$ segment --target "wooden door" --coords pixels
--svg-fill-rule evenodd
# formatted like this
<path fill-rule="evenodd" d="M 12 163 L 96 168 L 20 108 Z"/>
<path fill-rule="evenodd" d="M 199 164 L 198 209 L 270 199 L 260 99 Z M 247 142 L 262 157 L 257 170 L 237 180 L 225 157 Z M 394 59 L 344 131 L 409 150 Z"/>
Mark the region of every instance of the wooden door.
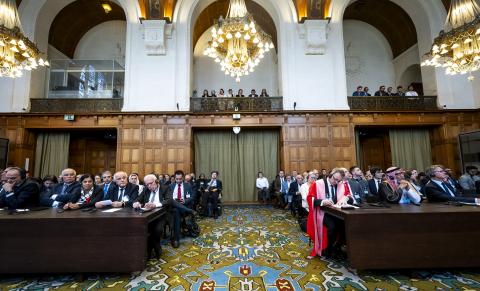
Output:
<path fill-rule="evenodd" d="M 384 170 L 391 166 L 392 161 L 391 156 L 390 143 L 389 138 L 388 131 L 384 131 L 378 130 L 378 132 L 375 132 L 368 130 L 365 135 L 361 136 L 360 135 L 361 153 L 365 170 L 367 170 L 373 166 L 378 166 Z"/>
<path fill-rule="evenodd" d="M 113 174 L 115 170 L 116 162 L 116 149 L 117 145 L 116 138 L 104 138 L 105 135 L 101 133 L 91 132 L 82 132 L 78 133 L 72 133 L 70 139 L 69 162 L 69 167 L 75 169 L 79 174 L 84 173 L 90 173 L 95 174 L 100 173 L 106 170 L 110 170 Z"/>

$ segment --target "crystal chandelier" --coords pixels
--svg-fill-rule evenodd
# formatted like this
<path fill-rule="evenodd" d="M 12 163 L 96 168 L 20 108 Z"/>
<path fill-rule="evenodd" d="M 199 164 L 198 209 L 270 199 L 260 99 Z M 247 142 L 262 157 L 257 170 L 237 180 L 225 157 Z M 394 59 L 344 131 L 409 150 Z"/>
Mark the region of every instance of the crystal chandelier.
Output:
<path fill-rule="evenodd" d="M 434 41 L 431 51 L 424 56 L 424 60 L 420 65 L 425 66 L 444 67 L 446 75 L 469 74 L 468 80 L 472 81 L 475 77 L 470 74 L 480 68 L 480 7 L 477 0 L 452 0 L 445 25 L 444 29 Z"/>
<path fill-rule="evenodd" d="M 23 35 L 15 0 L 0 0 L 0 77 L 9 77 L 13 78 L 20 77 L 23 75 L 22 71 L 25 70 L 29 71 L 35 69 L 39 66 L 49 66 L 49 62 L 39 58 L 39 51 L 33 42 Z"/>
<path fill-rule="evenodd" d="M 240 77 L 247 75 L 255 70 L 253 69 L 259 64 L 265 53 L 274 48 L 272 40 L 270 36 L 256 26 L 255 22 L 251 14 L 247 11 L 244 0 L 230 0 L 229 7 L 226 19 L 220 17 L 218 22 L 211 30 L 212 40 L 208 42 L 208 47 L 204 50 L 204 54 L 214 59 L 221 66 L 221 70 L 232 77 L 236 78 L 236 82 L 240 82 Z"/>

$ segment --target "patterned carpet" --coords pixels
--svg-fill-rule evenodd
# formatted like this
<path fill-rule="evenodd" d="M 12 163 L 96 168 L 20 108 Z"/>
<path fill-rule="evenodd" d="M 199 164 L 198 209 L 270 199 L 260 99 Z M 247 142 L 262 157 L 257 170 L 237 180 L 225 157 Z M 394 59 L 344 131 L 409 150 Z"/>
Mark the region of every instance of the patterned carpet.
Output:
<path fill-rule="evenodd" d="M 225 207 L 224 215 L 216 221 L 209 219 L 199 220 L 203 233 L 196 239 L 183 239 L 180 248 L 174 249 L 166 244 L 161 261 L 151 260 L 145 270 L 139 275 L 92 275 L 82 282 L 76 283 L 73 276 L 11 277 L 0 277 L 0 290 L 125 290 L 315 290 L 480 290 L 480 270 L 472 269 L 449 271 L 416 271 L 412 279 L 411 272 L 402 271 L 376 272 L 357 272 L 349 268 L 346 263 L 319 259 L 306 260 L 309 251 L 308 240 L 300 231 L 297 223 L 287 211 L 258 206 Z"/>

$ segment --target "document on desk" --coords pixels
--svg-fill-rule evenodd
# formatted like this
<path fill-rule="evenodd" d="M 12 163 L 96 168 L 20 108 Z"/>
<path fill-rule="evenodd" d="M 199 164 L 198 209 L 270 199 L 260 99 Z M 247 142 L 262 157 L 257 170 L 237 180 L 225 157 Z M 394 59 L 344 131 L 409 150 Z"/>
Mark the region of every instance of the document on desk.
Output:
<path fill-rule="evenodd" d="M 111 213 L 116 212 L 122 209 L 123 208 L 113 208 L 106 210 L 105 210 L 101 212 L 107 213 Z"/>
<path fill-rule="evenodd" d="M 335 204 L 331 206 L 338 209 L 357 209 L 360 207 L 353 205 L 349 205 L 351 204 L 343 206 Z"/>

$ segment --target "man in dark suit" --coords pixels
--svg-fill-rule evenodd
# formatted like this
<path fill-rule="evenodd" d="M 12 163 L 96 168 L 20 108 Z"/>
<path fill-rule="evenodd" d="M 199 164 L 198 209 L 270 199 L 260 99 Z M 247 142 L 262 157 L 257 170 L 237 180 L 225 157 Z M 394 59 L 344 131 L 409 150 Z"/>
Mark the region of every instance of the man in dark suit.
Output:
<path fill-rule="evenodd" d="M 10 209 L 27 208 L 38 206 L 39 188 L 37 184 L 33 182 L 28 182 L 26 179 L 26 170 L 16 167 L 12 167 L 5 173 L 5 177 L 6 181 L 2 186 L 0 194 L 0 208 L 7 207 Z"/>
<path fill-rule="evenodd" d="M 302 198 L 300 192 L 300 188 L 303 183 L 303 178 L 300 174 L 295 176 L 295 181 L 290 184 L 289 190 L 289 194 L 292 198 L 292 202 L 290 205 L 290 210 L 293 216 L 297 213 L 297 209 L 301 208 L 301 204 Z"/>
<path fill-rule="evenodd" d="M 351 173 L 352 177 L 352 178 L 348 180 L 349 186 L 350 184 L 350 189 L 355 200 L 355 204 L 361 204 L 367 201 L 367 199 L 371 194 L 369 190 L 369 186 L 367 181 L 363 178 L 363 174 L 361 169 L 357 166 L 354 166 L 350 168 L 349 172 Z"/>
<path fill-rule="evenodd" d="M 196 193 L 194 193 L 190 184 L 184 182 L 184 171 L 177 170 L 174 175 L 175 177 L 175 183 L 169 185 L 170 189 L 169 194 L 172 196 L 168 197 L 174 201 L 171 202 L 171 211 L 173 219 L 173 238 L 171 242 L 174 248 L 178 248 L 181 232 L 181 221 L 184 216 L 193 214 L 195 216 L 194 208 L 193 210 L 195 198 Z"/>
<path fill-rule="evenodd" d="M 214 220 L 218 218 L 218 200 L 221 194 L 222 188 L 222 182 L 219 180 L 217 178 L 219 174 L 218 171 L 211 171 L 211 179 L 207 182 L 206 187 L 202 196 L 202 204 L 205 216 L 207 216 L 208 209 L 207 209 L 209 200 L 211 203 L 212 211 L 214 216 Z"/>
<path fill-rule="evenodd" d="M 133 208 L 138 209 L 142 207 L 148 211 L 156 208 L 163 207 L 169 208 L 168 206 L 172 200 L 171 189 L 168 185 L 164 185 L 160 184 L 156 176 L 152 174 L 144 176 L 144 181 L 145 187 L 142 193 L 141 193 L 133 204 Z M 152 249 L 154 250 L 156 259 L 159 259 L 162 252 L 161 244 L 161 240 L 163 236 L 165 218 L 161 218 L 149 223 L 149 232 L 150 234 L 148 242 L 148 256 L 150 259 Z"/>
<path fill-rule="evenodd" d="M 379 199 L 380 199 L 379 192 L 380 187 L 384 175 L 383 170 L 377 167 L 373 167 L 369 170 L 373 177 L 370 181 L 369 179 L 368 183 L 369 189 L 371 194 Z"/>
<path fill-rule="evenodd" d="M 111 206 L 114 208 L 131 207 L 138 197 L 138 186 L 128 182 L 128 176 L 126 172 L 120 171 L 114 174 L 115 185 L 109 187 L 108 193 L 109 199 L 98 202 L 95 205 L 96 208 L 103 208 L 106 206 Z"/>
<path fill-rule="evenodd" d="M 46 191 L 40 194 L 40 202 L 41 206 L 54 207 L 60 208 L 71 200 L 72 196 L 77 194 L 80 190 L 81 185 L 76 180 L 76 170 L 69 168 L 67 168 L 62 171 L 61 175 L 62 179 L 62 183 L 56 184 L 51 191 Z"/>
<path fill-rule="evenodd" d="M 112 173 L 109 171 L 104 171 L 102 174 L 102 178 L 103 184 L 102 184 L 104 195 L 103 200 L 105 200 L 109 199 L 109 191 L 114 185 L 113 181 L 112 183 L 113 176 L 112 178 Z"/>
<path fill-rule="evenodd" d="M 480 205 L 480 199 L 471 197 L 459 197 L 458 193 L 454 187 L 448 182 L 448 176 L 445 169 L 442 165 L 432 165 L 425 173 L 430 177 L 430 181 L 426 184 L 425 188 L 425 192 L 427 196 L 428 202 L 442 202 L 451 201 L 473 203 Z"/>

